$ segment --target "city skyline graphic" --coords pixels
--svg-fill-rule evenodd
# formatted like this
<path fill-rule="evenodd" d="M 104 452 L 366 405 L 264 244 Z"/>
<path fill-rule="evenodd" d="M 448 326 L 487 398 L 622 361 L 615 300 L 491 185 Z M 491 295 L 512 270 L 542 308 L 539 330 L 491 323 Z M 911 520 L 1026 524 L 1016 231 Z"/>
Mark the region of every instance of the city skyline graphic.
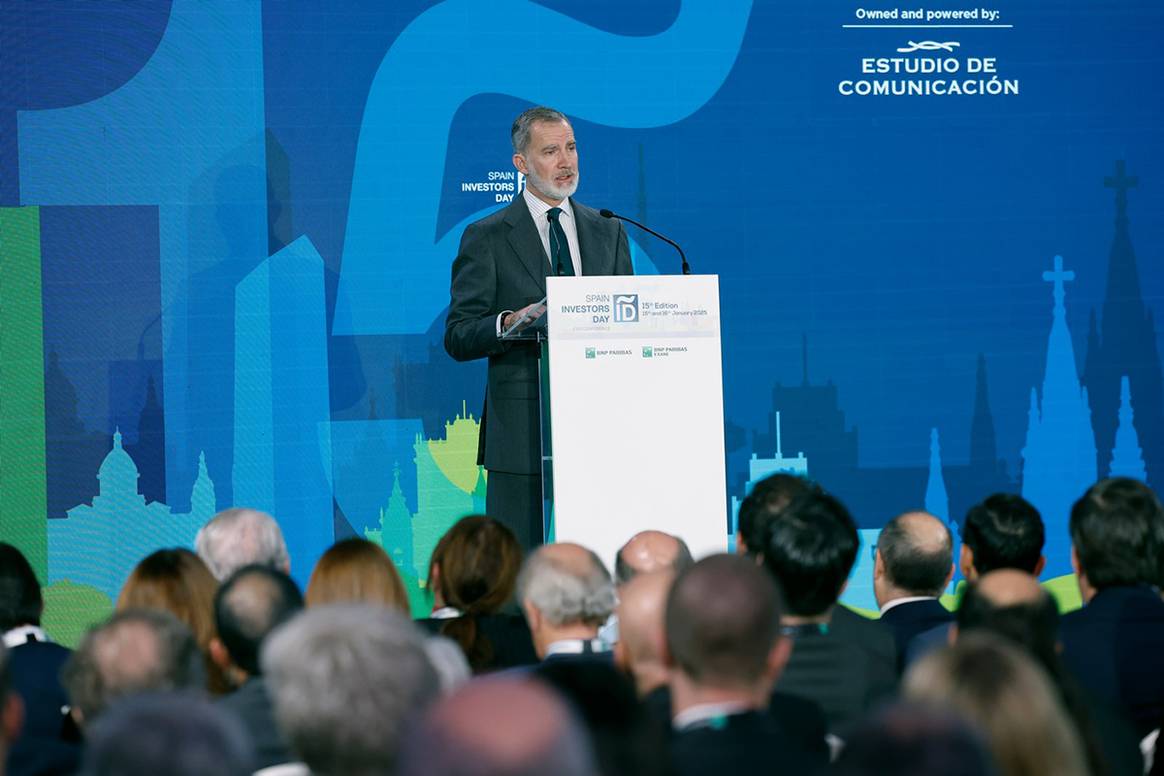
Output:
<path fill-rule="evenodd" d="M 718 520 L 732 538 L 739 502 L 758 479 L 780 470 L 812 478 L 843 499 L 858 523 L 863 545 L 845 600 L 871 609 L 870 548 L 884 522 L 907 509 L 930 509 L 959 537 L 967 508 L 993 491 L 1024 493 L 1047 521 L 1047 580 L 1070 574 L 1067 509 L 1097 477 L 1113 475 L 1164 483 L 1164 386 L 1156 321 L 1164 296 L 1158 253 L 1164 245 L 1164 151 L 1143 129 L 1164 120 L 1140 67 L 1159 47 L 1141 7 L 1118 0 L 1056 9 L 1028 0 L 1008 4 L 1014 34 L 966 30 L 961 50 L 996 59 L 1024 88 L 1006 99 L 853 99 L 835 93 L 858 60 L 902 45 L 898 31 L 843 30 L 833 6 L 700 0 L 675 4 L 515 3 L 513 20 L 474 7 L 354 0 L 337 9 L 315 0 L 251 3 L 90 0 L 83 15 L 58 4 L 0 6 L 0 26 L 14 31 L 0 57 L 0 111 L 0 540 L 19 545 L 58 604 L 73 612 L 106 610 L 139 551 L 189 543 L 206 513 L 238 504 L 269 510 L 282 524 L 300 584 L 333 540 L 361 535 L 382 545 L 400 569 L 419 612 L 433 544 L 460 515 L 483 511 L 487 475 L 475 464 L 486 364 L 453 362 L 442 348 L 449 272 L 465 224 L 506 204 L 468 185 L 510 170 L 509 123 L 529 104 L 553 104 L 570 116 L 582 150 L 580 201 L 635 216 L 682 243 L 695 271 L 720 276 L 728 488 Z M 592 76 L 560 83 L 561 64 L 514 68 L 510 57 L 481 54 L 478 39 L 510 40 L 517 19 L 537 46 L 570 42 L 562 57 Z M 631 231 L 633 263 L 638 273 L 678 271 L 671 245 Z M 728 165 L 721 151 L 752 137 L 771 138 L 768 152 Z M 1120 40 L 1122 57 L 1094 59 L 1096 41 Z M 326 10 L 328 28 L 305 37 L 306 23 Z"/>

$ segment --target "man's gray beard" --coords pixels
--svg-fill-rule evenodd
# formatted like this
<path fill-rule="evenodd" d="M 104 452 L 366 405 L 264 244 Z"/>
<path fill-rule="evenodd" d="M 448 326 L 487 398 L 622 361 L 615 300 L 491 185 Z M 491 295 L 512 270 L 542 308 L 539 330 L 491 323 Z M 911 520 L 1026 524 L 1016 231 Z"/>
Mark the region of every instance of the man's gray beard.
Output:
<path fill-rule="evenodd" d="M 552 183 L 541 178 L 538 174 L 534 172 L 531 166 L 526 174 L 527 182 L 527 186 L 531 183 L 536 189 L 552 199 L 563 200 L 574 195 L 577 189 L 580 178 L 579 174 L 576 170 L 569 186 L 562 188 L 556 187 Z"/>

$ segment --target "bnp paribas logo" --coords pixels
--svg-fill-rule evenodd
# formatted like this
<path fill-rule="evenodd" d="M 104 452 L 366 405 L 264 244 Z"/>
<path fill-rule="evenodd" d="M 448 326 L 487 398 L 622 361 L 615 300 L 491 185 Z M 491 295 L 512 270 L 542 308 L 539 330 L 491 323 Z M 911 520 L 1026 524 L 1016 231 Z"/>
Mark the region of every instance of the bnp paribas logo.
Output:
<path fill-rule="evenodd" d="M 653 346 L 642 346 L 642 358 L 653 358 Z"/>
<path fill-rule="evenodd" d="M 592 359 L 596 358 L 596 347 L 585 347 L 585 358 Z"/>
<path fill-rule="evenodd" d="M 613 297 L 613 316 L 614 322 L 629 323 L 639 321 L 639 296 L 636 294 L 615 294 Z"/>

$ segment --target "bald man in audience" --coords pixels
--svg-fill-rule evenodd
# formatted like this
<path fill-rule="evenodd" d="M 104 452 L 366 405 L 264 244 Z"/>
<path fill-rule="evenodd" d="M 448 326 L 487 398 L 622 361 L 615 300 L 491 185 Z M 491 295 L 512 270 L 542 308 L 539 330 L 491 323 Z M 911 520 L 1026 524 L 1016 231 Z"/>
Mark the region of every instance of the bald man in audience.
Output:
<path fill-rule="evenodd" d="M 937 600 L 952 579 L 954 571 L 952 536 L 948 527 L 940 520 L 929 513 L 919 511 L 905 513 L 889 521 L 878 538 L 874 567 L 874 593 L 880 609 L 880 620 L 893 631 L 900 667 L 911 639 L 923 632 L 953 620 L 953 615 Z"/>
<path fill-rule="evenodd" d="M 403 776 L 502 776 L 512 774 L 554 774 L 558 776 L 593 776 L 597 770 L 586 732 L 564 701 L 538 681 L 510 678 L 483 678 L 466 685 L 451 696 L 434 704 L 413 728 L 403 748 L 398 772 Z"/>
<path fill-rule="evenodd" d="M 667 570 L 677 574 L 694 563 L 689 549 L 684 541 L 678 537 L 657 530 L 647 530 L 634 535 L 619 551 L 616 557 L 615 578 L 619 586 L 625 585 L 637 575 L 656 571 Z"/>
<path fill-rule="evenodd" d="M 825 756 L 815 759 L 806 745 L 789 734 L 768 711 L 773 688 L 790 655 L 791 642 L 781 635 L 781 609 L 775 581 L 750 558 L 727 554 L 708 556 L 678 576 L 669 593 L 665 614 L 665 628 L 673 707 L 672 761 L 678 776 L 760 773 L 808 773 L 825 764 Z"/>
<path fill-rule="evenodd" d="M 541 660 L 578 659 L 610 659 L 611 655 L 605 643 L 597 637 L 599 629 L 612 613 L 615 603 L 615 590 L 609 573 L 595 553 L 577 544 L 557 543 L 538 548 L 527 559 L 517 579 L 517 597 L 529 625 L 536 653 Z"/>
<path fill-rule="evenodd" d="M 615 663 L 634 679 L 638 695 L 650 704 L 650 698 L 662 695 L 669 708 L 669 693 L 666 689 L 669 679 L 669 672 L 665 662 L 666 647 L 665 642 L 664 614 L 668 593 L 675 577 L 669 570 L 637 575 L 620 588 L 619 601 L 617 610 L 622 632 L 621 637 L 614 649 Z"/>

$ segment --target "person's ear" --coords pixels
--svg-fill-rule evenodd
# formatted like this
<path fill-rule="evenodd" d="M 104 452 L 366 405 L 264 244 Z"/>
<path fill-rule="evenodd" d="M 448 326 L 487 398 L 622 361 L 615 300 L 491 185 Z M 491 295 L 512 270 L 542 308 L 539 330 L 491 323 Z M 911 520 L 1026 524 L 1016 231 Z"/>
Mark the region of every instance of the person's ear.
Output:
<path fill-rule="evenodd" d="M 767 660 L 767 671 L 770 678 L 774 681 L 780 677 L 791 656 L 793 646 L 791 638 L 784 637 L 780 637 L 772 647 L 769 652 Z"/>
<path fill-rule="evenodd" d="M 974 558 L 973 551 L 970 547 L 963 543 L 960 550 L 959 557 L 959 568 L 964 578 L 971 581 L 977 577 L 974 567 Z"/>
<path fill-rule="evenodd" d="M 528 175 L 528 168 L 524 157 L 519 153 L 514 153 L 512 159 L 513 164 L 518 171 L 525 175 Z"/>
<path fill-rule="evenodd" d="M 625 644 L 625 640 L 621 638 L 614 644 L 612 651 L 614 664 L 625 673 L 632 674 L 632 666 L 629 657 L 629 651 Z"/>
<path fill-rule="evenodd" d="M 233 664 L 233 662 L 224 644 L 219 637 L 214 636 L 208 644 L 207 649 L 212 662 L 225 672 L 229 671 Z"/>
<path fill-rule="evenodd" d="M 524 614 L 531 633 L 536 632 L 542 627 L 542 616 L 540 611 L 530 603 L 526 602 L 522 602 L 521 607 Z"/>
<path fill-rule="evenodd" d="M 1045 554 L 1040 556 L 1033 570 L 1033 574 L 1036 578 L 1040 576 L 1045 566 L 1046 562 Z"/>
<path fill-rule="evenodd" d="M 874 556 L 874 579 L 881 579 L 885 574 L 884 563 L 879 549 L 876 549 Z"/>
<path fill-rule="evenodd" d="M 952 580 L 955 573 L 955 566 L 953 562 L 951 562 L 950 566 L 943 585 L 941 590 L 945 591 L 949 586 Z"/>

